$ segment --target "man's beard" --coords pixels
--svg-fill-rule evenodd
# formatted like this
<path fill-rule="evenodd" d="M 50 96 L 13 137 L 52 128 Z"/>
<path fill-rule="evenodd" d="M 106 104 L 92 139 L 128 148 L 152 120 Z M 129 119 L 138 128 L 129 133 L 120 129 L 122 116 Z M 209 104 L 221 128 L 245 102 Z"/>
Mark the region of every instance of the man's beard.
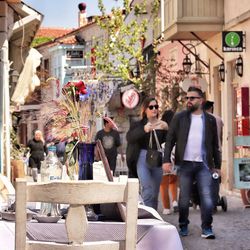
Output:
<path fill-rule="evenodd" d="M 199 107 L 196 105 L 189 105 L 191 106 L 187 105 L 187 110 L 192 113 L 192 112 L 196 112 L 194 111 L 198 110 Z"/>

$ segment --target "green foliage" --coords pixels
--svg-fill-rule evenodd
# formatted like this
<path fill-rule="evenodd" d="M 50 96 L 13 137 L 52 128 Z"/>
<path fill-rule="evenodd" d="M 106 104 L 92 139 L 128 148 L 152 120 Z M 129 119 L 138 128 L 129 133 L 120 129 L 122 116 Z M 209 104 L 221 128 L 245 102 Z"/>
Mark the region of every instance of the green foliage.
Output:
<path fill-rule="evenodd" d="M 147 1 L 145 0 L 140 4 L 135 4 L 132 9 L 128 0 L 123 0 L 123 9 L 119 8 L 113 8 L 110 15 L 106 14 L 106 10 L 102 0 L 98 0 L 98 6 L 102 15 L 96 19 L 97 23 L 102 30 L 106 31 L 107 37 L 100 43 L 95 45 L 96 66 L 98 70 L 107 75 L 119 77 L 128 82 L 133 83 L 138 87 L 142 89 L 145 84 L 149 82 L 149 74 L 152 78 L 152 71 L 155 72 L 155 65 L 154 63 L 156 52 L 154 49 L 150 60 L 145 58 L 144 53 L 143 41 L 147 39 L 147 31 L 155 25 L 158 17 L 159 4 L 159 0 L 152 0 L 150 11 L 147 5 Z M 129 20 L 124 17 L 130 14 L 134 14 L 133 18 Z"/>
<path fill-rule="evenodd" d="M 35 47 L 39 45 L 53 40 L 55 38 L 47 37 L 39 37 L 35 38 L 32 42 L 31 47 Z"/>
<path fill-rule="evenodd" d="M 21 144 L 20 143 L 18 139 L 18 137 L 15 131 L 12 128 L 10 136 L 11 142 L 11 159 L 22 160 L 24 155 L 28 150 L 28 148 Z"/>

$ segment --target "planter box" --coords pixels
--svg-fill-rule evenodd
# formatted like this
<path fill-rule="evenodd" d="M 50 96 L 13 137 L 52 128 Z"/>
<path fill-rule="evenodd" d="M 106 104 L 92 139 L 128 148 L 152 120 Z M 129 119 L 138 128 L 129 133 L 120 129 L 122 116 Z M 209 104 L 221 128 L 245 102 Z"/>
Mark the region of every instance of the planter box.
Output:
<path fill-rule="evenodd" d="M 11 182 L 14 183 L 16 178 L 25 178 L 24 164 L 22 160 L 11 160 Z"/>

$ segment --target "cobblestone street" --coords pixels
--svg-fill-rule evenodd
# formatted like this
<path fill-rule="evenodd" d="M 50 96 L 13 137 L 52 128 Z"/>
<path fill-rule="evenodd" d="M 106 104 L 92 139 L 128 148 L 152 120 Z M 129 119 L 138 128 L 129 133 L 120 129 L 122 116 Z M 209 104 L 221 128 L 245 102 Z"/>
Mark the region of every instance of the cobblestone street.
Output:
<path fill-rule="evenodd" d="M 201 232 L 200 225 L 200 212 L 198 207 L 197 210 L 190 208 L 190 213 L 189 236 L 181 238 L 184 250 L 246 250 L 250 250 L 250 245 L 249 241 L 250 237 L 250 224 L 249 220 L 250 216 L 250 208 L 244 208 L 240 196 L 232 195 L 226 195 L 227 200 L 228 204 L 228 209 L 225 213 L 218 205 L 218 212 L 214 216 L 213 229 L 216 236 L 216 240 L 207 240 L 200 237 Z M 168 215 L 162 215 L 164 220 L 176 226 L 178 230 L 178 213 Z"/>

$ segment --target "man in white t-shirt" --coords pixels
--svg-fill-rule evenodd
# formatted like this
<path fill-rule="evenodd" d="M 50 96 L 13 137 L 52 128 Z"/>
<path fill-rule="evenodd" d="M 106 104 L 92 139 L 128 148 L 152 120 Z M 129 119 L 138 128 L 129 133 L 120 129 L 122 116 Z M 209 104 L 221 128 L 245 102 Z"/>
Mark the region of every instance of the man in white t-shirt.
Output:
<path fill-rule="evenodd" d="M 186 104 L 187 110 L 177 113 L 174 117 L 170 125 L 165 146 L 163 170 L 164 172 L 168 172 L 172 171 L 171 154 L 172 149 L 175 144 L 175 164 L 179 166 L 178 170 L 180 190 L 179 199 L 179 218 L 180 236 L 188 236 L 188 226 L 189 222 L 188 218 L 189 214 L 189 205 L 193 182 L 196 181 L 200 199 L 200 207 L 202 224 L 201 225 L 202 232 L 201 237 L 207 239 L 214 239 L 215 236 L 212 230 L 213 212 L 214 205 L 212 187 L 212 173 L 216 172 L 220 175 L 221 160 L 218 142 L 216 119 L 210 114 L 203 112 L 204 95 L 200 89 L 196 87 L 189 87 L 186 98 Z"/>

